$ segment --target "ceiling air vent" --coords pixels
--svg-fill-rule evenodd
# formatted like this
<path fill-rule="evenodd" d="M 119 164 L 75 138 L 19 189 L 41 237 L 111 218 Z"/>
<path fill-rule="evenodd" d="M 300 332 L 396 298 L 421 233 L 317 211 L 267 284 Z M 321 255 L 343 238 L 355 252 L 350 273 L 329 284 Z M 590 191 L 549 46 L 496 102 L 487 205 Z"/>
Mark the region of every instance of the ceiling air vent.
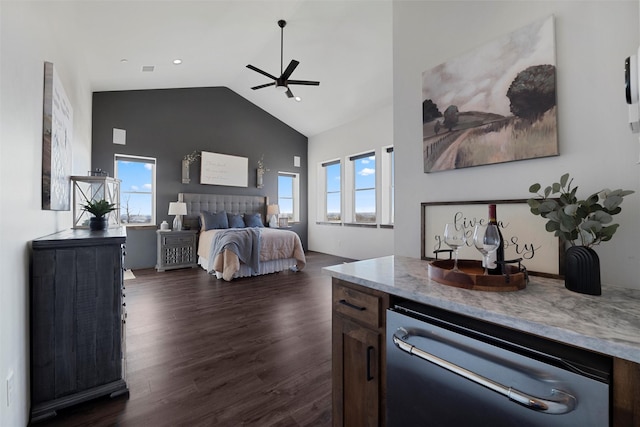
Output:
<path fill-rule="evenodd" d="M 156 66 L 147 65 L 142 67 L 142 72 L 153 72 L 155 67 Z"/>

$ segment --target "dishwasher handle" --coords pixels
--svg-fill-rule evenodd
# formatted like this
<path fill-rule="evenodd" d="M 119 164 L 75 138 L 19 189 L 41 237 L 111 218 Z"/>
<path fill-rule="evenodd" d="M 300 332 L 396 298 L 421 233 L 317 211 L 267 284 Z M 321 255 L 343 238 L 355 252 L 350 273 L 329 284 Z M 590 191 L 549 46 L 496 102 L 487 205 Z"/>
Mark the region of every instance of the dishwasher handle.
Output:
<path fill-rule="evenodd" d="M 402 332 L 404 337 L 400 338 L 395 333 L 392 338 L 393 342 L 400 350 L 432 363 L 460 376 L 505 396 L 514 401 L 530 409 L 540 412 L 550 414 L 564 414 L 570 412 L 575 408 L 577 403 L 575 397 L 561 390 L 552 389 L 551 394 L 558 398 L 555 400 L 545 399 L 536 397 L 501 384 L 438 357 L 432 354 L 420 349 L 405 341 L 410 335 L 405 329 L 400 328 L 395 332 Z"/>

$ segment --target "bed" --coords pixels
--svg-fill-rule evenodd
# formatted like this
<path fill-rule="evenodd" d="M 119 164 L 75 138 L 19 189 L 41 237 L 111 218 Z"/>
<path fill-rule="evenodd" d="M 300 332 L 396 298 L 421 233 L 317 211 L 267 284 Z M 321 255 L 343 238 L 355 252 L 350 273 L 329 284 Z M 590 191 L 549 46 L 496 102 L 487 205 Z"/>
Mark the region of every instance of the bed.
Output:
<path fill-rule="evenodd" d="M 288 270 L 299 271 L 305 267 L 306 261 L 303 247 L 298 235 L 290 230 L 264 227 L 266 214 L 267 198 L 261 196 L 200 194 L 195 193 L 178 193 L 178 200 L 186 203 L 188 213 L 183 218 L 183 226 L 193 229 L 199 229 L 197 254 L 199 265 L 209 273 L 215 274 L 217 278 L 229 281 L 235 278 L 262 275 Z"/>

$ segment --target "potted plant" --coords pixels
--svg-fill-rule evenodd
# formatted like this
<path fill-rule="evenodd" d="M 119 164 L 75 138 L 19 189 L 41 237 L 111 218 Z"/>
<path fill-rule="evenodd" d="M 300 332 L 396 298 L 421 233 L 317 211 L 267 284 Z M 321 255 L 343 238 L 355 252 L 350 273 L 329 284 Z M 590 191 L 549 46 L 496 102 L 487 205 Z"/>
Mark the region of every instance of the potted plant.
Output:
<path fill-rule="evenodd" d="M 93 215 L 90 219 L 89 226 L 90 230 L 102 230 L 106 229 L 108 225 L 108 221 L 105 215 L 112 211 L 116 210 L 115 204 L 109 202 L 103 199 L 94 201 L 92 200 L 87 201 L 83 206 L 83 210 Z"/>
<path fill-rule="evenodd" d="M 634 193 L 634 191 L 618 189 L 614 190 L 604 189 L 591 195 L 585 199 L 579 199 L 576 195 L 578 186 L 572 187 L 573 180 L 568 173 L 561 176 L 560 181 L 547 186 L 541 194 L 541 185 L 537 183 L 530 186 L 529 191 L 539 196 L 538 198 L 529 198 L 527 202 L 532 213 L 547 219 L 546 230 L 555 234 L 568 248 L 565 254 L 565 286 L 573 291 L 595 295 L 601 295 L 599 259 L 592 246 L 611 240 L 620 224 L 613 224 L 613 216 L 621 212 L 621 206 L 624 196 Z"/>

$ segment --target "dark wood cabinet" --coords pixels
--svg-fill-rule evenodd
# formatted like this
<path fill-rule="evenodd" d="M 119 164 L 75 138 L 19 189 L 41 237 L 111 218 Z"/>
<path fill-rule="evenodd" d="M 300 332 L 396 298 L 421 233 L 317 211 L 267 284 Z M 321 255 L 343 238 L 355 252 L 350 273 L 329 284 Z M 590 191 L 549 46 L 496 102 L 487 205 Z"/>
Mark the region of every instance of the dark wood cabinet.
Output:
<path fill-rule="evenodd" d="M 125 237 L 124 229 L 118 228 L 99 232 L 84 230 L 69 230 L 31 241 L 32 263 L 30 306 L 31 330 L 31 420 L 35 421 L 55 415 L 56 410 L 104 395 L 116 396 L 128 392 L 124 374 L 124 321 L 123 264 Z"/>
<path fill-rule="evenodd" d="M 640 426 L 640 364 L 618 358 L 614 358 L 613 363 L 613 382 L 612 403 L 613 419 L 612 426 L 633 427 Z"/>
<path fill-rule="evenodd" d="M 333 277 L 333 298 L 332 335 L 333 426 L 355 427 L 364 426 L 385 426 L 386 384 L 386 355 L 385 351 L 386 333 L 386 311 L 390 304 L 397 302 L 399 298 L 392 295 L 339 279 Z M 613 362 L 613 374 L 611 380 L 611 425 L 617 427 L 640 427 L 640 364 L 614 357 Z"/>
<path fill-rule="evenodd" d="M 386 310 L 389 306 L 389 295 L 333 278 L 332 351 L 332 374 L 333 426 L 357 427 L 362 426 L 382 426 L 385 415 L 385 344 Z"/>

